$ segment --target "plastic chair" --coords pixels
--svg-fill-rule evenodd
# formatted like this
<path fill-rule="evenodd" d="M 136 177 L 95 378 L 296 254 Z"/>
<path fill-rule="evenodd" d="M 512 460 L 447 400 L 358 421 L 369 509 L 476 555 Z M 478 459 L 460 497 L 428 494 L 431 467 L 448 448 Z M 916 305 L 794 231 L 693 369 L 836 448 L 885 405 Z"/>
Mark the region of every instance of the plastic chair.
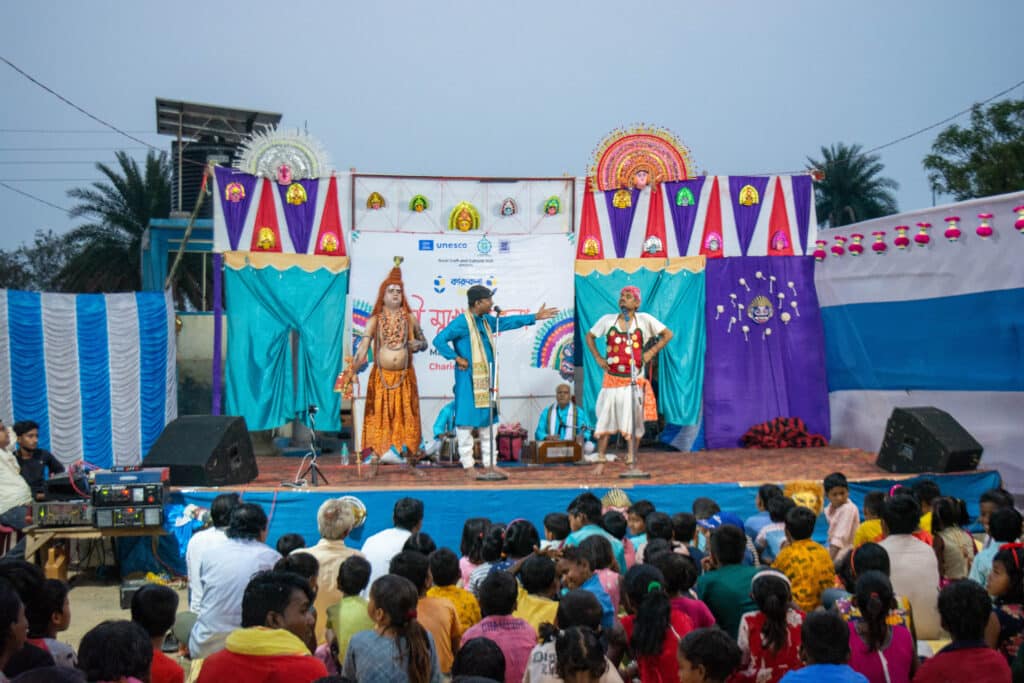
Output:
<path fill-rule="evenodd" d="M 11 548 L 17 533 L 16 529 L 4 525 L 0 525 L 0 557 L 1 557 L 7 554 Z"/>

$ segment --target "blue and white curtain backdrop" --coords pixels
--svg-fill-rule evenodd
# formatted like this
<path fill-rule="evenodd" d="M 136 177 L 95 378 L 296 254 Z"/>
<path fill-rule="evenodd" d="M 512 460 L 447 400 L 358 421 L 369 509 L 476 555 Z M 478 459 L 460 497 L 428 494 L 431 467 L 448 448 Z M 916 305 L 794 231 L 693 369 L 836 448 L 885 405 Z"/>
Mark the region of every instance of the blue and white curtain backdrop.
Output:
<path fill-rule="evenodd" d="M 152 292 L 82 295 L 0 290 L 0 416 L 7 425 L 19 420 L 33 420 L 40 425 L 40 447 L 50 450 L 65 464 L 82 459 L 101 467 L 138 465 L 169 422 L 177 417 L 175 322 L 174 306 L 169 293 Z"/>

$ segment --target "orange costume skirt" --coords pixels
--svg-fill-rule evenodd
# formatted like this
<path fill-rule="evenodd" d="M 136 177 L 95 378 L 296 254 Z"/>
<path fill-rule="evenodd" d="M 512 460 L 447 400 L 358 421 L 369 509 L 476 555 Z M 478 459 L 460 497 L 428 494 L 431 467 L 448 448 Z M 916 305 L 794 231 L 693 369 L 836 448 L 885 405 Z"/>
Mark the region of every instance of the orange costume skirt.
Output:
<path fill-rule="evenodd" d="M 362 436 L 362 449 L 371 448 L 376 455 L 381 456 L 393 445 L 400 453 L 404 445 L 412 455 L 417 453 L 421 444 L 421 430 L 418 388 L 414 367 L 410 367 L 405 370 L 384 370 L 374 364 L 371 369 L 368 382 Z"/>

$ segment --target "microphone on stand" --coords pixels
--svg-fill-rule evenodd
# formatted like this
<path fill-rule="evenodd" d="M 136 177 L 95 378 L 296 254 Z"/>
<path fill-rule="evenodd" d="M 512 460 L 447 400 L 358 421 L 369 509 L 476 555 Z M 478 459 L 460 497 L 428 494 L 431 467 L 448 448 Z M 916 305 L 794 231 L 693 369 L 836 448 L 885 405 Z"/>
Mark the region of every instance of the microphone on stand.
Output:
<path fill-rule="evenodd" d="M 496 316 L 500 316 L 503 312 L 500 306 L 495 305 L 494 307 L 493 305 L 493 311 Z"/>

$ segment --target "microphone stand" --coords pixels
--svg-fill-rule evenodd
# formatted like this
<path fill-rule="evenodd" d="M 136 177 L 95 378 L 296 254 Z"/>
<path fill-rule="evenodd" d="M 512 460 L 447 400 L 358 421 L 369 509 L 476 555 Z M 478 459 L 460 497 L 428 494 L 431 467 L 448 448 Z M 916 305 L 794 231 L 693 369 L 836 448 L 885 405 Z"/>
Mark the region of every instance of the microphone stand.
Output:
<path fill-rule="evenodd" d="M 638 384 L 639 369 L 636 364 L 632 348 L 629 349 L 630 369 L 631 380 L 630 385 L 630 419 L 629 442 L 628 447 L 633 456 L 631 460 L 627 465 L 627 469 L 618 475 L 621 479 L 649 479 L 651 475 L 639 469 L 637 465 L 640 441 L 635 435 L 635 427 L 637 423 L 637 412 L 638 402 L 642 404 L 643 394 Z M 632 331 L 630 323 L 635 324 L 635 311 L 632 320 L 627 312 L 623 311 L 627 326 L 627 340 L 631 348 L 632 345 Z"/>
<path fill-rule="evenodd" d="M 500 481 L 509 479 L 507 475 L 497 470 L 497 445 L 494 439 L 494 421 L 495 405 L 498 399 L 498 342 L 500 335 L 500 319 L 501 309 L 496 307 L 495 312 L 496 323 L 492 351 L 493 361 L 490 370 L 489 405 L 488 409 L 489 415 L 487 433 L 491 458 L 490 463 L 483 472 L 475 478 L 479 481 Z M 481 453 L 483 456 L 483 450 L 481 446 Z"/>
<path fill-rule="evenodd" d="M 329 482 L 323 474 L 318 466 L 318 457 L 320 453 L 320 449 L 315 430 L 315 410 L 311 409 L 306 412 L 310 422 L 311 429 L 310 434 L 310 451 L 307 455 L 310 459 L 306 469 L 299 474 L 296 479 L 295 484 L 299 485 L 304 482 L 307 475 L 309 476 L 309 486 L 319 486 L 319 479 L 322 479 L 324 484 L 329 485 Z"/>

